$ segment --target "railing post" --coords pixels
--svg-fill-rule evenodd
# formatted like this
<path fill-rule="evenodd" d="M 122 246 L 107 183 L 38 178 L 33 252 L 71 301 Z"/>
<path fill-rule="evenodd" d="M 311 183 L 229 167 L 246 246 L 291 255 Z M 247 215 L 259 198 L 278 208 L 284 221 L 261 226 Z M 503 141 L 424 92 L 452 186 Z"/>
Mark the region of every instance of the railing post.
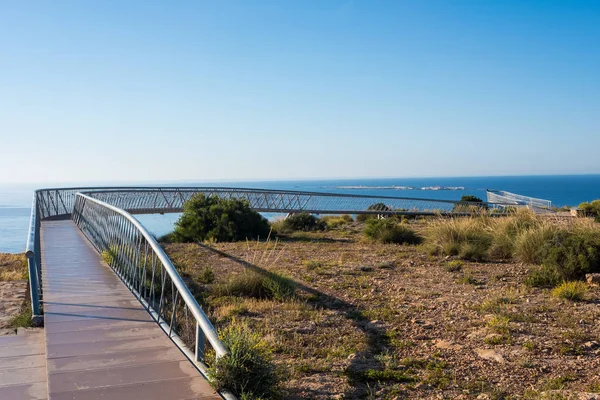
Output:
<path fill-rule="evenodd" d="M 29 281 L 30 285 L 30 294 L 32 305 L 32 321 L 34 325 L 41 325 L 41 318 L 39 299 L 39 278 L 38 271 L 35 260 L 35 257 L 27 257 L 28 263 L 28 270 L 30 277 Z"/>
<path fill-rule="evenodd" d="M 205 337 L 204 333 L 201 328 L 199 323 L 196 323 L 196 335 L 195 352 L 195 356 L 196 362 L 200 362 L 203 361 L 204 357 L 205 345 Z"/>

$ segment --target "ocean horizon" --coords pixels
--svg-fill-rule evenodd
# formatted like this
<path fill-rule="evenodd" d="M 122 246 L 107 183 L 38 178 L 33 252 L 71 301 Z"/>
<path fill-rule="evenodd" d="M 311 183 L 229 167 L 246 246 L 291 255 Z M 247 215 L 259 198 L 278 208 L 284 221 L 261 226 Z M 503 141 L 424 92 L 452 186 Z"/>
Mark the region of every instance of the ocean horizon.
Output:
<path fill-rule="evenodd" d="M 549 200 L 557 207 L 569 206 L 574 207 L 584 201 L 589 201 L 600 198 L 600 174 L 588 175 L 553 175 L 519 176 L 399 178 L 359 178 L 265 181 L 221 181 L 202 182 L 180 181 L 162 182 L 155 184 L 148 182 L 117 182 L 110 184 L 93 182 L 89 183 L 46 185 L 24 184 L 0 184 L 0 252 L 19 253 L 25 248 L 33 192 L 35 189 L 47 187 L 102 186 L 204 186 L 257 188 L 371 195 L 452 200 L 458 200 L 464 195 L 473 195 L 486 200 L 486 189 L 503 190 L 523 195 Z M 168 215 L 143 215 L 135 216 L 153 233 L 161 235 L 170 231 L 179 214 Z"/>

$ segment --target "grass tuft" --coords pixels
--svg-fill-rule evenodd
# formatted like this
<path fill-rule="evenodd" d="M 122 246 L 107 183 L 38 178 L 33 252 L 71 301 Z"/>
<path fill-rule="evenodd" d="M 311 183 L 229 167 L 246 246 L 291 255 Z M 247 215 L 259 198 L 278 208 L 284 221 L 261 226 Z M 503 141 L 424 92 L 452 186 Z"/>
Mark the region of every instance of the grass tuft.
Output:
<path fill-rule="evenodd" d="M 216 285 L 211 289 L 216 296 L 233 296 L 254 298 L 261 299 L 272 299 L 280 301 L 285 301 L 295 296 L 295 286 L 293 280 L 287 277 L 271 272 L 264 275 L 249 271 L 245 271 L 232 277 L 226 282 Z"/>
<path fill-rule="evenodd" d="M 584 300 L 586 294 L 588 289 L 586 283 L 579 281 L 571 281 L 569 282 L 564 282 L 552 290 L 552 295 L 556 297 L 576 302 Z"/>
<path fill-rule="evenodd" d="M 246 324 L 234 320 L 220 332 L 220 338 L 229 351 L 229 353 L 215 361 L 209 372 L 209 376 L 212 384 L 217 390 L 227 389 L 240 398 L 245 399 L 265 399 L 272 398 L 276 393 L 279 381 L 267 344 L 259 333 L 252 332 Z"/>
<path fill-rule="evenodd" d="M 391 219 L 372 219 L 368 220 L 364 229 L 364 235 L 370 239 L 382 243 L 409 244 L 409 245 L 421 243 L 422 238 L 409 228 L 399 223 L 394 219 L 390 218 Z"/>

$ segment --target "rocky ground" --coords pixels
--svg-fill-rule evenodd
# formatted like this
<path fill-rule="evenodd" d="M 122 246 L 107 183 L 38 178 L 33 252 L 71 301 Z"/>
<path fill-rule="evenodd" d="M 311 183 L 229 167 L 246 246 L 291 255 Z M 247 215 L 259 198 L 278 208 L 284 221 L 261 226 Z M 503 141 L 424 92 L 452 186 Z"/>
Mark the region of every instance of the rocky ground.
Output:
<path fill-rule="evenodd" d="M 350 227 L 319 233 L 296 233 L 276 243 L 165 244 L 166 252 L 180 267 L 185 278 L 195 280 L 203 291 L 249 268 L 259 272 L 272 271 L 291 277 L 299 287 L 297 300 L 284 302 L 238 298 L 211 299 L 205 306 L 219 327 L 234 318 L 243 319 L 265 337 L 281 370 L 285 398 L 330 399 L 334 398 L 429 399 L 573 398 L 591 399 L 600 397 L 600 288 L 591 285 L 584 302 L 571 302 L 553 297 L 548 289 L 531 288 L 521 284 L 531 266 L 514 263 L 476 263 L 429 255 L 420 247 L 376 244 L 363 239 L 360 224 L 354 223 Z M 202 284 L 207 268 L 214 270 L 215 282 Z"/>
<path fill-rule="evenodd" d="M 0 335 L 14 333 L 14 329 L 11 328 L 11 324 L 14 318 L 20 314 L 27 295 L 27 276 L 25 258 L 23 254 L 8 254 L 0 253 Z"/>

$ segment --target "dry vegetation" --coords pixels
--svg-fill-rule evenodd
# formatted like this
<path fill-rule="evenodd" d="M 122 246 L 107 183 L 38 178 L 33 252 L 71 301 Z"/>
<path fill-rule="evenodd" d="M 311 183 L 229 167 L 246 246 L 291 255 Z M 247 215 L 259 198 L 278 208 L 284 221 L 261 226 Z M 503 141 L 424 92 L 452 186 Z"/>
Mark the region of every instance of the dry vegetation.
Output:
<path fill-rule="evenodd" d="M 421 246 L 386 244 L 364 238 L 362 223 L 334 220 L 334 228 L 326 231 L 288 233 L 277 242 L 259 243 L 165 244 L 165 249 L 219 330 L 240 322 L 260 335 L 270 352 L 282 378 L 280 397 L 288 399 L 374 398 L 381 399 L 432 399 L 571 398 L 578 392 L 600 393 L 600 288 L 579 283 L 556 289 L 531 286 L 532 271 L 537 271 L 535 245 L 550 231 L 560 230 L 598 232 L 598 226 L 585 222 L 541 221 L 526 214 L 507 219 L 480 219 L 409 221 L 403 223 L 427 239 Z"/>
<path fill-rule="evenodd" d="M 23 254 L 12 254 L 0 253 L 0 333 L 9 333 L 13 332 L 9 328 L 20 326 L 29 326 L 31 313 L 27 313 L 28 309 L 27 298 L 27 281 L 28 277 L 26 260 Z"/>

